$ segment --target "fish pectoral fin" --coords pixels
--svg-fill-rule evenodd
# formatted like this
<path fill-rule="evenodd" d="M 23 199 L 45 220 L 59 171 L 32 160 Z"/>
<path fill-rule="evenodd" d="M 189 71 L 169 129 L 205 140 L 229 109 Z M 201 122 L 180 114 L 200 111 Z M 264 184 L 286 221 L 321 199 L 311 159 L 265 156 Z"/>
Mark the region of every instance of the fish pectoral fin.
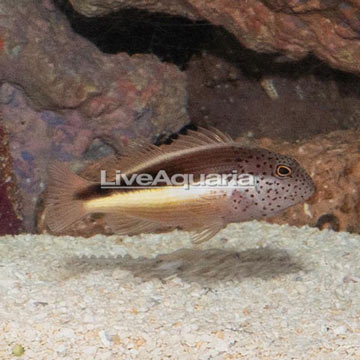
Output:
<path fill-rule="evenodd" d="M 197 229 L 195 231 L 192 235 L 192 242 L 195 244 L 199 244 L 208 240 L 217 234 L 225 225 L 224 221 L 222 217 L 225 213 L 228 200 L 227 196 L 224 196 L 224 194 L 215 194 L 211 195 L 206 195 L 202 196 L 196 205 L 192 210 L 194 210 L 194 216 L 195 216 L 202 221 L 204 225 Z"/>
<path fill-rule="evenodd" d="M 192 242 L 195 244 L 199 244 L 204 242 L 210 239 L 218 233 L 224 226 L 223 222 L 218 221 L 220 222 L 215 222 L 208 224 L 201 228 L 193 232 L 191 236 Z"/>
<path fill-rule="evenodd" d="M 199 198 L 189 209 L 195 215 L 203 217 L 212 218 L 219 218 L 224 212 L 228 203 L 228 199 L 226 194 L 214 194 L 210 195 L 204 195 Z"/>
<path fill-rule="evenodd" d="M 114 232 L 115 233 L 121 235 L 133 235 L 137 234 L 144 233 L 154 232 L 160 228 L 160 223 L 154 222 L 144 219 L 132 217 L 128 217 L 121 214 L 107 214 L 105 217 L 107 223 Z"/>

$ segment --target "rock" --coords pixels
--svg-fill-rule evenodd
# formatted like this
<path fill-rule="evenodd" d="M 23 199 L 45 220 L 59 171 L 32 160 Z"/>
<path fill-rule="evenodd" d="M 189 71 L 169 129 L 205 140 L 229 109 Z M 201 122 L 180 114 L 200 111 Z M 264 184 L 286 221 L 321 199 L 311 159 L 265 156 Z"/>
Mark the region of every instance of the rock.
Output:
<path fill-rule="evenodd" d="M 100 16 L 124 9 L 131 8 L 145 9 L 151 12 L 161 12 L 173 15 L 179 15 L 193 19 L 206 19 L 212 24 L 222 26 L 236 37 L 240 43 L 250 49 L 260 52 L 276 52 L 284 54 L 289 60 L 301 59 L 311 53 L 336 68 L 355 73 L 360 73 L 360 33 L 360 22 L 357 16 L 359 9 L 359 4 L 354 1 L 341 2 L 333 1 L 322 2 L 315 1 L 266 0 L 240 1 L 218 0 L 207 1 L 199 0 L 172 1 L 164 0 L 155 2 L 146 0 L 70 0 L 70 2 L 78 12 L 89 17 Z"/>
<path fill-rule="evenodd" d="M 66 161 L 81 160 L 94 141 L 110 145 L 110 151 L 119 151 L 129 140 L 140 136 L 152 141 L 163 133 L 168 134 L 175 132 L 188 122 L 186 111 L 185 75 L 175 66 L 161 62 L 152 55 L 129 56 L 126 52 L 115 55 L 104 54 L 83 37 L 74 34 L 65 16 L 48 1 L 21 1 L 15 4 L 11 1 L 3 1 L 0 10 L 7 15 L 0 39 L 0 74 L 2 81 L 0 92 L 0 103 L 3 114 L 1 125 L 9 134 L 10 150 L 20 191 L 24 200 L 23 216 L 25 230 L 34 231 L 34 209 L 40 193 L 45 188 L 47 164 L 55 159 Z"/>
<path fill-rule="evenodd" d="M 360 128 L 359 108 L 360 104 L 359 80 L 357 76 L 335 71 L 312 57 L 296 64 L 277 63 L 276 58 L 246 51 L 223 33 L 218 33 L 217 41 L 221 44 L 215 55 L 212 51 L 217 44 L 211 44 L 208 51 L 193 57 L 189 62 L 187 69 L 189 100 L 189 115 L 194 124 L 202 126 L 214 126 L 236 137 L 240 136 L 267 137 L 292 141 L 312 137 L 316 135 L 342 129 Z"/>
<path fill-rule="evenodd" d="M 20 194 L 16 182 L 14 181 L 15 177 L 13 170 L 13 166 L 12 159 L 10 155 L 9 146 L 8 135 L 0 123 L 0 235 L 9 234 L 16 234 L 20 232 L 22 228 L 21 225 L 21 215 L 20 215 L 22 203 Z"/>
<path fill-rule="evenodd" d="M 124 9 L 135 8 L 154 12 L 171 14 L 172 15 L 179 15 L 193 19 L 198 19 L 202 16 L 194 10 L 196 10 L 191 4 L 185 1 L 180 2 L 176 0 L 155 1 L 141 0 L 135 0 L 131 1 L 127 0 L 119 0 L 115 1 L 111 0 L 71 0 L 69 1 L 76 11 L 88 17 L 101 16 Z"/>

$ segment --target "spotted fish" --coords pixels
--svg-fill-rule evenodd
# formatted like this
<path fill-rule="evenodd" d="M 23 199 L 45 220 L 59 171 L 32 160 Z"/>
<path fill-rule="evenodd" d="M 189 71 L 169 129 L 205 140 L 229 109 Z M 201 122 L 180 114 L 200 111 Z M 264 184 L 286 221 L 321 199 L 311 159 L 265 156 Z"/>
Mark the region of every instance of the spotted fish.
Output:
<path fill-rule="evenodd" d="M 160 229 L 178 228 L 193 232 L 192 237 L 193 241 L 198 243 L 209 239 L 229 223 L 244 221 L 272 216 L 289 207 L 307 200 L 316 190 L 311 178 L 295 159 L 260 148 L 248 148 L 232 140 L 230 136 L 215 129 L 205 129 L 201 128 L 197 131 L 189 131 L 169 145 L 158 146 L 141 143 L 133 147 L 120 158 L 114 157 L 94 165 L 96 169 L 105 171 L 111 174 L 106 183 L 114 182 L 121 186 L 104 188 L 104 182 L 88 180 L 75 174 L 63 163 L 55 163 L 49 166 L 49 182 L 46 201 L 46 222 L 52 232 L 59 233 L 88 214 L 97 213 L 105 214 L 107 222 L 115 233 L 130 235 L 156 231 Z M 129 186 L 129 177 L 145 174 L 153 180 L 161 171 L 171 178 L 178 174 L 191 175 L 192 181 L 185 184 L 161 182 L 147 186 L 138 185 Z M 122 174 L 117 179 L 115 170 L 119 170 Z M 239 183 L 240 176 L 242 181 L 247 180 L 249 184 Z M 224 176 L 225 181 L 219 181 L 219 176 Z M 208 179 L 216 181 L 210 184 Z"/>

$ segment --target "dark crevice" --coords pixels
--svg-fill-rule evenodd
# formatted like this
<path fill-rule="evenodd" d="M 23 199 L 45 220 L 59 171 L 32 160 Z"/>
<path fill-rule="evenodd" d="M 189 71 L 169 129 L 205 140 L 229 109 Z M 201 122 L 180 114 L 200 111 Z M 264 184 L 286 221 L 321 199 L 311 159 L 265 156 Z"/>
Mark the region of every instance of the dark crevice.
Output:
<path fill-rule="evenodd" d="M 206 52 L 223 59 L 240 68 L 244 76 L 254 79 L 259 79 L 265 75 L 278 75 L 289 78 L 296 78 L 308 74 L 312 74 L 324 80 L 338 81 L 338 86 L 344 90 L 344 94 L 360 96 L 360 88 L 351 85 L 359 80 L 356 76 L 333 69 L 315 57 L 309 56 L 299 61 L 287 61 L 282 54 L 274 53 L 260 53 L 247 49 L 240 44 L 237 38 L 222 27 L 215 26 L 206 21 L 193 21 L 181 16 L 174 16 L 164 13 L 154 13 L 133 8 L 119 11 L 103 17 L 87 18 L 74 10 L 68 0 L 55 0 L 56 5 L 67 17 L 74 31 L 92 42 L 104 53 L 115 54 L 123 51 L 130 55 L 139 54 L 153 54 L 163 61 L 176 64 L 182 70 L 186 69 L 191 56 Z"/>
<path fill-rule="evenodd" d="M 249 133 L 256 136 L 284 137 L 288 139 L 299 139 L 339 129 L 359 128 L 360 120 L 356 103 L 360 96 L 359 77 L 332 68 L 312 55 L 297 61 L 292 60 L 279 53 L 261 53 L 245 48 L 236 37 L 224 28 L 205 21 L 193 21 L 184 17 L 135 9 L 122 10 L 103 17 L 88 18 L 76 12 L 70 5 L 68 0 L 55 0 L 59 9 L 66 15 L 74 31 L 93 43 L 104 53 L 153 54 L 163 61 L 175 64 L 188 73 L 189 113 L 194 125 L 207 126 L 211 125 L 229 133 L 235 137 Z M 269 101 L 261 87 L 264 79 L 275 79 L 275 85 L 280 98 L 276 101 Z M 153 140 L 158 144 L 172 141 L 162 134 Z M 232 78 L 228 77 L 232 68 L 236 69 Z"/>
<path fill-rule="evenodd" d="M 125 52 L 130 55 L 139 54 L 154 54 L 159 57 L 162 61 L 176 64 L 183 69 L 191 57 L 191 56 L 200 51 L 204 44 L 211 40 L 213 26 L 206 21 L 193 21 L 181 16 L 173 16 L 163 13 L 154 13 L 134 8 L 122 10 L 103 17 L 88 18 L 76 12 L 68 1 L 56 0 L 57 6 L 67 17 L 74 31 L 92 42 L 104 53 L 115 54 L 121 52 Z"/>

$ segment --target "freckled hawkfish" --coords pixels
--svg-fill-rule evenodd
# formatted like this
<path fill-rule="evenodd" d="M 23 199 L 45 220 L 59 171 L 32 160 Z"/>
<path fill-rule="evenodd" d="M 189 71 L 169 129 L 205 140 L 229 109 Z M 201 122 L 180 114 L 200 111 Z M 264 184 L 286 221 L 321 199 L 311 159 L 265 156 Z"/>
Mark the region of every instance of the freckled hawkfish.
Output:
<path fill-rule="evenodd" d="M 314 193 L 315 187 L 311 178 L 295 159 L 260 148 L 249 148 L 235 142 L 227 135 L 216 129 L 205 129 L 201 128 L 197 131 L 188 131 L 187 135 L 182 135 L 169 145 L 158 146 L 144 143 L 132 147 L 121 157 L 114 157 L 100 164 L 96 167 L 110 174 L 105 183 L 99 174 L 99 181 L 88 180 L 75 174 L 64 163 L 54 163 L 49 166 L 49 182 L 46 201 L 46 215 L 48 228 L 54 233 L 59 233 L 88 214 L 97 213 L 105 214 L 106 221 L 115 233 L 132 235 L 141 233 L 154 232 L 162 228 L 178 228 L 193 232 L 192 239 L 197 243 L 208 240 L 229 223 L 239 222 L 271 216 L 289 207 L 306 200 Z M 163 177 L 158 183 L 148 186 L 132 182 L 129 186 L 129 180 L 143 173 L 147 180 L 155 178 L 161 172 L 168 176 L 167 180 L 174 177 L 184 179 L 186 174 L 192 180 L 183 183 L 166 181 Z"/>

